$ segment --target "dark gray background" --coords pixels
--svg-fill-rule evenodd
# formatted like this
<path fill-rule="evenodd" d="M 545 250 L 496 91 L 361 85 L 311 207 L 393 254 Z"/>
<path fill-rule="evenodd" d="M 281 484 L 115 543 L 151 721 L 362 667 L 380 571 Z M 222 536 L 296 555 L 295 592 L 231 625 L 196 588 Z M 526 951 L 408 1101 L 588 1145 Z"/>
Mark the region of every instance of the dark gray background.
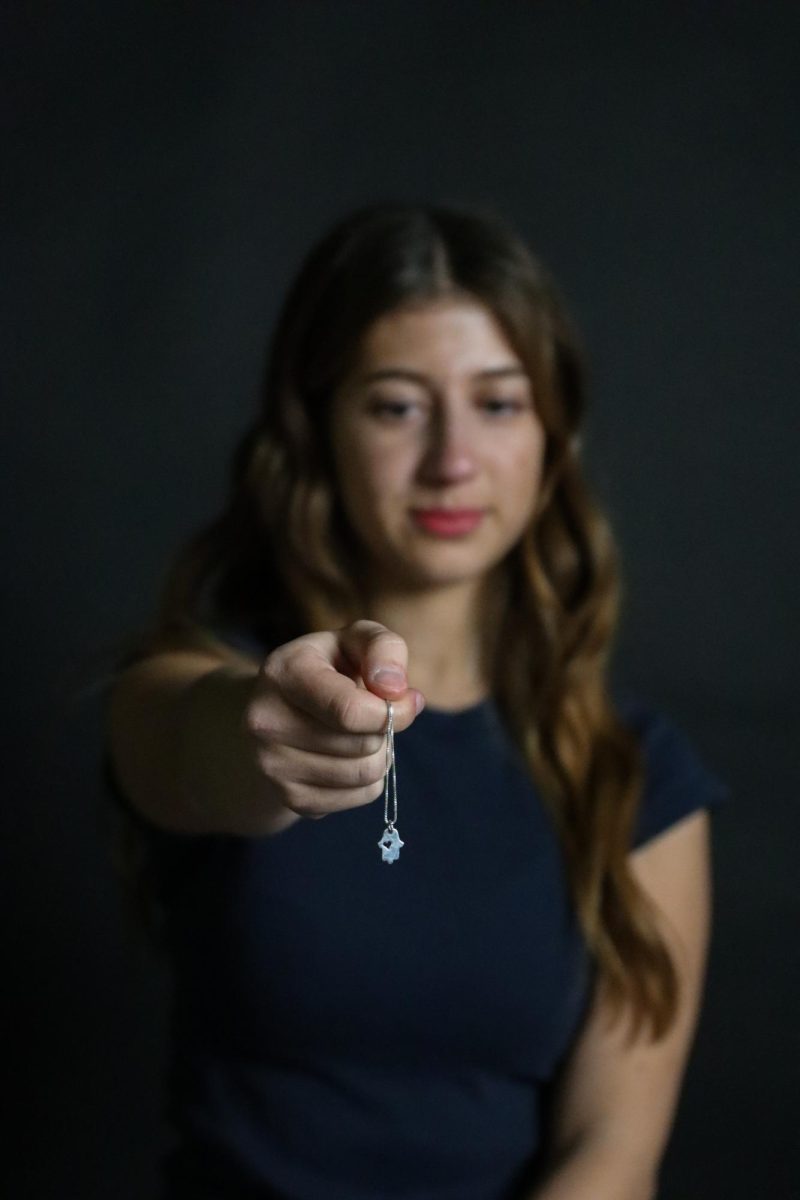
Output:
<path fill-rule="evenodd" d="M 667 1200 L 779 1200 L 800 1194 L 797 1137 L 798 890 L 795 885 L 797 690 L 797 60 L 800 8 L 795 2 L 674 2 L 286 0 L 282 3 L 116 3 L 3 5 L 7 344 L 3 357 L 11 440 L 5 463 L 5 651 L 10 695 L 4 812 L 7 1045 L 21 1060 L 7 1088 L 21 1128 L 8 1166 L 14 1197 L 153 1198 L 161 1125 L 166 979 L 125 927 L 109 858 L 107 818 L 98 779 L 100 726 L 92 657 L 147 613 L 167 561 L 185 536 L 217 510 L 235 437 L 252 412 L 267 331 L 289 277 L 313 237 L 352 205 L 389 197 L 487 203 L 511 218 L 556 273 L 584 332 L 592 367 L 592 408 L 586 436 L 589 473 L 622 542 L 627 584 L 616 668 L 680 722 L 706 759 L 734 788 L 734 803 L 715 820 L 716 925 L 703 1018 L 662 1180 Z"/>

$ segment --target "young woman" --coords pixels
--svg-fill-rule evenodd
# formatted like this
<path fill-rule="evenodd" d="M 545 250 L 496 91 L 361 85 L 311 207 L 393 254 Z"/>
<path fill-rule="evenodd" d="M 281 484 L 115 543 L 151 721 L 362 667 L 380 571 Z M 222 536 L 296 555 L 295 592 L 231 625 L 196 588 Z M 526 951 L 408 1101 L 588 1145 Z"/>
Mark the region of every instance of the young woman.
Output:
<path fill-rule="evenodd" d="M 185 549 L 169 575 L 154 625 L 121 660 L 108 704 L 107 778 L 146 855 L 138 875 L 148 883 L 175 975 L 169 1111 L 177 1136 L 164 1168 L 169 1200 L 264 1196 L 300 1200 L 640 1200 L 653 1195 L 701 1002 L 710 917 L 709 812 L 728 792 L 671 720 L 608 679 L 620 584 L 613 538 L 585 483 L 579 455 L 586 386 L 576 337 L 552 282 L 522 241 L 494 216 L 444 207 L 379 205 L 349 215 L 311 251 L 287 297 L 271 345 L 262 410 L 237 449 L 226 510 Z M 395 731 L 396 838 L 382 838 L 395 801 L 387 791 L 389 706 Z"/>

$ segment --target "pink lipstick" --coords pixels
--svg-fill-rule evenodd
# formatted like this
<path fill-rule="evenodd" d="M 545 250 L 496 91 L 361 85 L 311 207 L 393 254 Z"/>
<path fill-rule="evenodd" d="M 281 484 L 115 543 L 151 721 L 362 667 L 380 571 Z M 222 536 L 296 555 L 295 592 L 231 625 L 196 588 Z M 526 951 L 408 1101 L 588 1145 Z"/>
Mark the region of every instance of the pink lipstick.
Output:
<path fill-rule="evenodd" d="M 456 537 L 463 536 L 471 532 L 478 526 L 484 515 L 484 510 L 476 509 L 412 509 L 411 514 L 416 524 L 425 531 L 439 537 Z"/>

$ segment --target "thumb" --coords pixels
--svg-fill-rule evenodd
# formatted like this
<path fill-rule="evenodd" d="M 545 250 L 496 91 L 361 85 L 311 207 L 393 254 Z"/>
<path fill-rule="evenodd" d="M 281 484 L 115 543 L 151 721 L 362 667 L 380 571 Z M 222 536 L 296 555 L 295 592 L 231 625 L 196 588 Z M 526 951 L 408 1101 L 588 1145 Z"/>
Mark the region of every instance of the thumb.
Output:
<path fill-rule="evenodd" d="M 407 676 L 408 650 L 404 639 L 378 622 L 368 620 L 359 620 L 336 632 L 340 651 L 355 672 L 359 674 L 368 690 L 381 697 L 390 700 L 398 698 L 406 692 L 408 685 Z"/>

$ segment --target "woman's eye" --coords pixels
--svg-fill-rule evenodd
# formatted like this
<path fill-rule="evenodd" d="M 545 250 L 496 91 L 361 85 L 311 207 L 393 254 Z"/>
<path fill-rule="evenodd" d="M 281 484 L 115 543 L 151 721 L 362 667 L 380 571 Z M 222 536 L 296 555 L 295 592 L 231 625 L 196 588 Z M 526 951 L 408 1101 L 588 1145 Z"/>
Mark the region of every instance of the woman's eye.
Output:
<path fill-rule="evenodd" d="M 482 407 L 492 414 L 514 413 L 522 411 L 525 406 L 523 402 L 519 399 L 514 397 L 485 397 L 481 402 Z"/>
<path fill-rule="evenodd" d="M 390 421 L 402 419 L 414 410 L 415 406 L 413 402 L 399 399 L 373 398 L 369 403 L 369 411 L 376 416 Z"/>

